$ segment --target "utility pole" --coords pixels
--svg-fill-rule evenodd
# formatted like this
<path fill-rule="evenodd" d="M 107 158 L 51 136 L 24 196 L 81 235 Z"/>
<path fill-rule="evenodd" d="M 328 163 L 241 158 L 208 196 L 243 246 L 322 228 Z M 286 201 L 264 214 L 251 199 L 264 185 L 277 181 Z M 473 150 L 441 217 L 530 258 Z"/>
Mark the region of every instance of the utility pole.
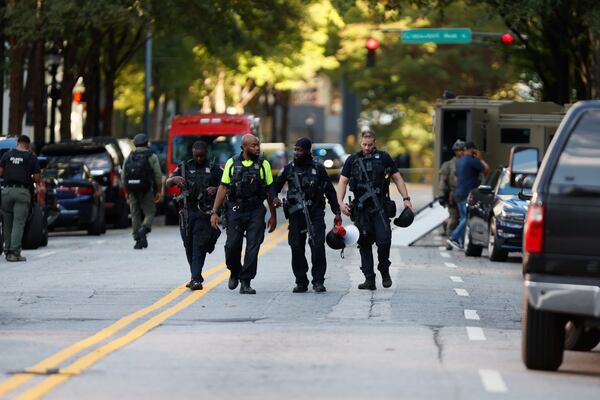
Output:
<path fill-rule="evenodd" d="M 5 37 L 4 33 L 2 29 L 0 29 L 0 135 L 4 135 L 3 127 L 4 95 L 4 80 L 5 72 L 4 68 L 5 64 Z M 5 5 L 5 0 L 0 0 L 0 9 L 4 9 Z M 0 26 L 4 26 L 3 21 L 0 20 Z"/>
<path fill-rule="evenodd" d="M 145 54 L 145 92 L 144 109 L 143 130 L 145 134 L 150 135 L 150 101 L 151 97 L 152 75 L 152 33 L 150 28 L 149 28 L 146 39 Z"/>

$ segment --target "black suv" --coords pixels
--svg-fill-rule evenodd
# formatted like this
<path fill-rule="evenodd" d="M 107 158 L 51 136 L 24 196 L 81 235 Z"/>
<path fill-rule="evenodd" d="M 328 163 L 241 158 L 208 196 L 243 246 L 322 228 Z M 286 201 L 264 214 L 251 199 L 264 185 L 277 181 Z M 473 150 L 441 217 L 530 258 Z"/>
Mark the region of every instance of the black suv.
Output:
<path fill-rule="evenodd" d="M 588 351 L 597 346 L 600 341 L 600 101 L 587 101 L 578 103 L 569 110 L 556 133 L 537 172 L 537 149 L 515 149 L 511 157 L 511 178 L 517 182 L 522 178 L 537 173 L 532 191 L 532 196 L 525 223 L 523 248 L 524 298 L 522 325 L 522 358 L 528 369 L 555 370 L 562 364 L 564 350 Z"/>

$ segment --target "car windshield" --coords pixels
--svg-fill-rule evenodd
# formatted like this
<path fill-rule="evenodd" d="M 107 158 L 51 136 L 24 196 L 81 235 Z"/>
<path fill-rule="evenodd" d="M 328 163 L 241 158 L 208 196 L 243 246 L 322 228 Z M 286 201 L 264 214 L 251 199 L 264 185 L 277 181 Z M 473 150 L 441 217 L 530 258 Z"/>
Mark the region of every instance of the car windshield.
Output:
<path fill-rule="evenodd" d="M 225 164 L 227 160 L 237 153 L 241 151 L 241 143 L 243 135 L 187 135 L 175 136 L 172 138 L 173 152 L 173 162 L 178 163 L 192 158 L 192 147 L 193 143 L 199 140 L 206 142 L 209 146 L 208 155 L 208 159 L 220 165 Z"/>
<path fill-rule="evenodd" d="M 69 163 L 69 164 L 57 162 L 53 158 L 45 170 L 45 175 L 50 177 L 54 177 L 58 179 L 85 179 L 85 170 L 83 164 Z"/>
<path fill-rule="evenodd" d="M 100 175 L 108 172 L 112 169 L 113 163 L 111 156 L 108 153 L 105 152 L 101 153 L 88 154 L 76 155 L 49 156 L 49 164 L 57 164 L 62 163 L 67 164 L 70 162 L 80 162 L 85 163 L 94 175 Z"/>
<path fill-rule="evenodd" d="M 338 153 L 335 148 L 329 148 L 319 147 L 314 149 L 313 150 L 313 156 L 317 158 L 326 160 L 328 159 L 332 160 L 336 159 L 340 159 L 340 155 Z"/>
<path fill-rule="evenodd" d="M 506 171 L 504 171 L 501 176 L 499 182 L 497 192 L 498 195 L 518 195 L 520 191 L 520 189 L 516 187 L 510 185 L 510 174 Z"/>

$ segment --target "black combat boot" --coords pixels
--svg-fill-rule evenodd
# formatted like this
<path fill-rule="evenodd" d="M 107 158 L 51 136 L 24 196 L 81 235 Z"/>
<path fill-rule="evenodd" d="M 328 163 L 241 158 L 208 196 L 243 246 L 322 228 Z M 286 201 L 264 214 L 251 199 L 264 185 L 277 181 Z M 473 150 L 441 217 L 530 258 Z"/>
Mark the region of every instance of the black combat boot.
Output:
<path fill-rule="evenodd" d="M 297 284 L 293 289 L 293 293 L 304 293 L 308 291 L 308 287 L 304 285 L 301 285 Z"/>
<path fill-rule="evenodd" d="M 250 281 L 248 280 L 242 280 L 241 283 L 240 290 L 240 294 L 256 294 L 256 290 L 252 289 L 250 285 Z"/>
<path fill-rule="evenodd" d="M 326 288 L 323 283 L 315 283 L 313 286 L 313 290 L 317 293 L 321 293 L 326 292 Z"/>
<path fill-rule="evenodd" d="M 390 275 L 389 270 L 383 270 L 385 271 L 380 271 L 382 279 L 382 284 L 384 288 L 388 288 L 392 286 L 392 280 Z"/>
<path fill-rule="evenodd" d="M 203 288 L 203 286 L 201 282 L 197 280 L 192 280 L 189 287 L 192 291 L 198 290 L 202 290 Z"/>
<path fill-rule="evenodd" d="M 146 248 L 148 247 L 147 236 L 147 232 L 148 234 L 151 230 L 151 229 L 143 225 L 138 229 L 138 232 L 137 232 L 141 248 Z"/>
<path fill-rule="evenodd" d="M 375 277 L 376 276 L 373 276 L 369 278 L 365 278 L 365 281 L 362 283 L 358 285 L 358 289 L 365 290 L 376 290 Z"/>
<path fill-rule="evenodd" d="M 238 277 L 231 273 L 228 282 L 228 287 L 230 290 L 234 290 L 237 288 L 239 281 Z"/>
<path fill-rule="evenodd" d="M 9 262 L 22 262 L 26 261 L 26 258 L 19 253 L 21 252 L 11 252 L 6 254 L 6 260 Z"/>
<path fill-rule="evenodd" d="M 136 239 L 135 242 L 134 247 L 132 248 L 137 249 L 143 249 L 141 241 L 138 239 Z"/>

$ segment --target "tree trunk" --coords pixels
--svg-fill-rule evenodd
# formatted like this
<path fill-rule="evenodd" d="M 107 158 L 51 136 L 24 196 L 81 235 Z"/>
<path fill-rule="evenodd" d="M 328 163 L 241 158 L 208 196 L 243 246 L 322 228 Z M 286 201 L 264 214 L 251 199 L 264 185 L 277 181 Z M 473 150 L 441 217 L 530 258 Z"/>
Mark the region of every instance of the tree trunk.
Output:
<path fill-rule="evenodd" d="M 77 74 L 76 71 L 77 69 L 75 64 L 76 58 L 76 50 L 75 46 L 71 44 L 66 44 L 63 49 L 63 78 L 61 83 L 60 96 L 60 102 L 59 109 L 61 117 L 60 128 L 60 134 L 61 142 L 71 142 L 71 129 L 72 95 L 73 89 L 76 83 Z"/>
<path fill-rule="evenodd" d="M 157 138 L 159 140 L 165 139 L 165 134 L 167 123 L 167 117 L 168 107 L 169 97 L 166 93 L 162 104 L 162 117 L 160 121 L 160 127 Z"/>
<path fill-rule="evenodd" d="M 32 96 L 33 106 L 34 128 L 34 136 L 33 140 L 37 145 L 45 144 L 47 112 L 47 90 L 45 82 L 45 65 L 44 50 L 45 48 L 43 40 L 39 40 L 35 45 L 34 61 L 31 63 L 32 83 Z"/>
<path fill-rule="evenodd" d="M 277 94 L 277 103 L 279 104 L 281 111 L 281 116 L 279 130 L 279 137 L 280 141 L 287 145 L 288 139 L 289 110 L 289 105 L 291 93 L 288 89 L 284 91 L 279 91 Z"/>
<path fill-rule="evenodd" d="M 24 88 L 24 68 L 27 50 L 20 46 L 18 46 L 15 38 L 11 38 L 9 56 L 10 60 L 9 65 L 10 83 L 9 87 L 10 93 L 9 114 L 8 135 L 19 136 L 22 132 L 23 118 L 25 109 Z"/>
<path fill-rule="evenodd" d="M 156 89 L 152 93 L 152 101 L 153 105 L 151 115 L 150 128 L 150 132 L 146 132 L 149 138 L 155 138 L 158 136 L 159 122 L 159 116 L 161 108 L 160 107 L 160 95 Z"/>
<path fill-rule="evenodd" d="M 105 79 L 104 83 L 105 93 L 104 112 L 102 116 L 103 122 L 103 134 L 109 136 L 113 136 L 113 119 L 114 109 L 115 87 L 115 83 L 116 77 L 112 70 L 111 72 L 105 73 Z"/>
<path fill-rule="evenodd" d="M 91 46 L 90 57 L 85 67 L 84 78 L 86 105 L 86 119 L 84 125 L 84 137 L 88 138 L 95 136 L 99 136 L 99 127 L 100 111 L 99 107 L 100 89 L 100 33 L 96 31 L 92 31 L 92 42 Z"/>

